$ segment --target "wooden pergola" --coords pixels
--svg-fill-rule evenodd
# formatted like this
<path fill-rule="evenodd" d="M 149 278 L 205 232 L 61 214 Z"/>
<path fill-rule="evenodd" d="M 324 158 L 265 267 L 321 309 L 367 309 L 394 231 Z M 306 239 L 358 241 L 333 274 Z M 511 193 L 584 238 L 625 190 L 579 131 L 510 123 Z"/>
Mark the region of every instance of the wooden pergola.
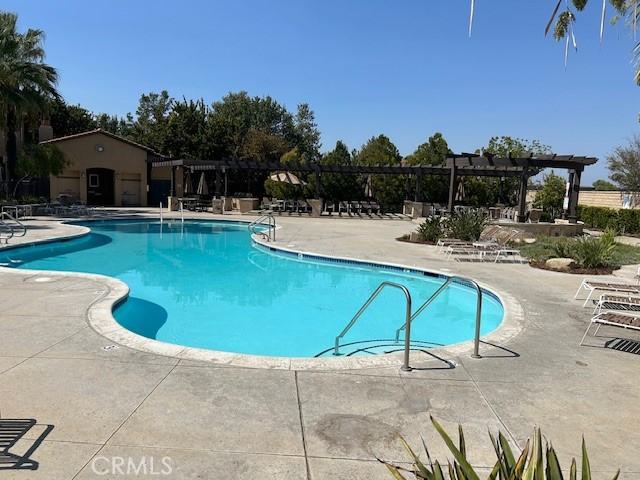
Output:
<path fill-rule="evenodd" d="M 520 182 L 517 221 L 526 222 L 526 195 L 529 178 L 538 174 L 542 169 L 550 168 L 567 169 L 569 174 L 568 189 L 568 204 L 566 209 L 568 222 L 573 223 L 577 222 L 577 209 L 581 178 L 584 167 L 597 163 L 597 158 L 593 157 L 554 154 L 546 155 L 531 155 L 516 157 L 500 157 L 485 153 L 484 155 L 462 153 L 447 156 L 446 164 L 450 171 L 449 202 L 449 210 L 453 208 L 455 193 L 460 170 L 471 167 L 496 169 L 509 168 L 519 169 Z"/>
<path fill-rule="evenodd" d="M 462 153 L 449 155 L 444 165 L 327 165 L 320 163 L 294 164 L 290 163 L 284 164 L 278 161 L 260 161 L 253 159 L 234 159 L 206 160 L 154 158 L 150 161 L 152 167 L 172 167 L 171 194 L 175 195 L 175 177 L 177 167 L 193 172 L 200 171 L 214 171 L 216 176 L 215 183 L 215 194 L 220 197 L 222 190 L 222 179 L 228 170 L 254 171 L 280 171 L 284 170 L 303 173 L 313 173 L 315 177 L 315 198 L 322 198 L 322 174 L 327 173 L 370 175 L 402 175 L 415 177 L 415 202 L 421 199 L 421 179 L 425 176 L 438 176 L 449 177 L 449 186 L 448 209 L 453 213 L 459 178 L 467 176 L 476 177 L 515 177 L 520 179 L 520 188 L 518 210 L 518 221 L 524 222 L 526 217 L 526 196 L 528 179 L 544 168 L 560 168 L 569 170 L 570 193 L 567 218 L 572 222 L 576 222 L 576 209 L 580 186 L 581 174 L 585 166 L 596 163 L 597 158 L 568 155 L 532 155 L 520 157 L 498 157 L 487 154 L 482 155 Z"/>

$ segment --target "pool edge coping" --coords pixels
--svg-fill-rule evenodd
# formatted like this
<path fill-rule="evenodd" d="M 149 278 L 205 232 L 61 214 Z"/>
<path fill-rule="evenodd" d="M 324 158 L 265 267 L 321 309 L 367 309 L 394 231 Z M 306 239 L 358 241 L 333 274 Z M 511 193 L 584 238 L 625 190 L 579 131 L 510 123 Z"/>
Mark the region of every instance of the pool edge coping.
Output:
<path fill-rule="evenodd" d="M 262 356 L 182 346 L 144 337 L 124 328 L 114 318 L 113 309 L 128 297 L 130 290 L 124 281 L 104 275 L 75 272 L 63 272 L 51 270 L 22 270 L 0 266 L 0 272 L 5 273 L 23 274 L 27 272 L 37 275 L 87 279 L 103 283 L 109 290 L 86 308 L 86 322 L 96 333 L 123 346 L 140 351 L 183 360 L 238 367 L 293 370 L 348 370 L 372 368 L 399 367 L 402 363 L 402 351 L 382 356 L 362 357 L 327 357 L 319 358 Z M 524 310 L 518 301 L 512 296 L 478 281 L 479 286 L 497 298 L 504 308 L 503 320 L 497 328 L 481 338 L 481 342 L 503 344 L 520 333 L 524 325 Z M 251 241 L 262 248 L 273 249 L 296 255 L 301 254 L 323 259 L 329 262 L 337 260 L 362 264 L 369 264 L 425 272 L 433 276 L 450 277 L 451 273 L 399 264 L 323 254 L 292 249 L 261 240 L 255 235 L 251 235 Z M 80 232 L 13 245 L 8 248 L 15 248 L 76 238 L 89 234 L 91 228 L 72 224 L 78 222 L 130 220 L 132 218 L 120 217 L 113 219 L 94 219 L 60 220 L 60 224 L 71 225 L 82 230 Z M 439 356 L 447 355 L 454 357 L 472 353 L 474 341 L 469 340 L 428 350 Z M 224 221 L 224 219 L 206 219 L 184 216 L 185 220 L 208 221 Z M 232 222 L 251 224 L 250 220 L 234 220 Z M 160 220 L 153 215 L 143 220 Z M 414 358 L 416 364 L 423 361 Z"/>

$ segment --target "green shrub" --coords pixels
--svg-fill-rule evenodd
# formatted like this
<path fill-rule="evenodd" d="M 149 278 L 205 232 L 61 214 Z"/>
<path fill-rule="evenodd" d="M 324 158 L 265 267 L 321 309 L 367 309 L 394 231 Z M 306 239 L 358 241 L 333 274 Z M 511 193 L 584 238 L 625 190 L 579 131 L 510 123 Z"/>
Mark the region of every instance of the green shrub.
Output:
<path fill-rule="evenodd" d="M 622 233 L 632 234 L 636 234 L 640 233 L 640 210 L 630 209 L 621 209 L 619 210 L 601 207 L 578 206 L 578 218 L 587 226 L 592 228 L 603 229 L 612 228 Z"/>
<path fill-rule="evenodd" d="M 576 239 L 573 245 L 573 250 L 571 258 L 575 260 L 578 265 L 584 268 L 596 268 L 612 266 L 612 262 L 615 245 L 615 241 L 610 241 L 606 235 L 601 237 L 583 237 Z"/>
<path fill-rule="evenodd" d="M 448 234 L 449 237 L 467 241 L 475 241 L 479 239 L 482 232 L 488 224 L 488 220 L 485 214 L 480 211 L 466 210 L 452 215 L 447 222 Z"/>
<path fill-rule="evenodd" d="M 532 442 L 528 439 L 519 455 L 515 456 L 506 438 L 499 431 L 497 439 L 489 433 L 492 446 L 496 454 L 497 460 L 488 476 L 488 480 L 563 480 L 563 473 L 556 453 L 550 442 L 543 444 L 542 435 L 539 429 L 535 429 Z M 444 468 L 437 460 L 433 462 L 423 441 L 427 463 L 422 462 L 405 440 L 400 438 L 413 464 L 413 468 L 407 468 L 382 461 L 396 480 L 407 480 L 403 473 L 411 474 L 411 478 L 427 480 L 445 480 L 445 468 L 451 480 L 479 480 L 481 474 L 474 469 L 467 457 L 465 440 L 462 428 L 458 427 L 459 435 L 459 442 L 457 447 L 452 439 L 437 421 L 431 417 L 432 423 L 446 444 L 454 459 L 452 464 L 449 460 Z M 583 437 L 581 456 L 581 479 L 586 480 L 591 479 L 591 469 L 585 443 Z M 569 471 L 569 480 L 577 480 L 577 463 L 573 457 Z M 612 479 L 617 480 L 619 474 L 619 469 Z"/>
<path fill-rule="evenodd" d="M 555 242 L 551 243 L 550 248 L 552 253 L 554 257 L 563 258 L 572 258 L 574 247 L 575 240 L 569 240 L 568 238 L 562 237 L 563 238 L 558 238 Z"/>
<path fill-rule="evenodd" d="M 437 242 L 440 238 L 444 236 L 444 228 L 440 217 L 435 216 L 431 216 L 426 219 L 423 223 L 419 225 L 417 231 L 421 240 L 429 242 Z"/>

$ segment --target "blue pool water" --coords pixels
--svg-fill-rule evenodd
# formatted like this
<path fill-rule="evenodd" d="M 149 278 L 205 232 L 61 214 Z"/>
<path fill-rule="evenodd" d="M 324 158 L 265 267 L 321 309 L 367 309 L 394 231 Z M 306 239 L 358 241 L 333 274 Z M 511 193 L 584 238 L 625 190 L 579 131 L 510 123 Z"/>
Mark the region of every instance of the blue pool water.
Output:
<path fill-rule="evenodd" d="M 336 336 L 383 279 L 406 284 L 412 295 L 415 309 L 444 282 L 443 278 L 415 272 L 409 273 L 378 266 L 311 261 L 280 253 L 274 253 L 253 245 L 245 224 L 229 222 L 180 222 L 160 224 L 156 221 L 105 221 L 86 223 L 93 230 L 89 235 L 71 240 L 18 248 L 0 252 L 0 263 L 20 268 L 98 273 L 120 279 L 130 287 L 130 297 L 114 309 L 114 316 L 121 325 L 138 334 L 169 343 L 218 350 L 272 356 L 313 357 L 332 347 Z M 413 322 L 412 339 L 425 345 L 451 344 L 473 338 L 475 322 L 476 294 L 471 288 L 453 284 Z M 345 354 L 376 354 L 376 348 L 390 350 L 396 328 L 403 323 L 404 297 L 398 290 L 385 289 L 343 340 Z M 503 307 L 495 297 L 486 293 L 483 297 L 482 333 L 486 334 L 498 326 L 503 316 Z"/>

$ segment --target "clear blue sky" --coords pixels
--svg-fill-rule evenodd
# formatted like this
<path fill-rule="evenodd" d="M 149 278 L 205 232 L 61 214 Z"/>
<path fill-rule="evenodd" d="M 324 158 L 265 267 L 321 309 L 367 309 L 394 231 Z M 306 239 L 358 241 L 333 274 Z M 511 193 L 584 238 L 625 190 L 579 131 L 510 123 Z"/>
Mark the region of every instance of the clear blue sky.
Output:
<path fill-rule="evenodd" d="M 353 149 L 380 132 L 389 136 L 406 155 L 435 131 L 442 132 L 454 151 L 471 151 L 486 144 L 491 135 L 508 135 L 541 140 L 558 153 L 594 155 L 601 159 L 598 166 L 586 170 L 585 184 L 606 175 L 605 156 L 639 130 L 638 117 L 640 88 L 632 83 L 631 34 L 620 26 L 607 28 L 603 45 L 598 43 L 599 3 L 595 0 L 579 18 L 576 30 L 579 52 L 571 52 L 567 69 L 563 64 L 563 45 L 543 36 L 543 30 L 555 0 L 478 0 L 472 39 L 467 36 L 469 0 L 226 0 L 190 1 L 72 0 L 5 0 L 1 8 L 19 13 L 21 28 L 36 27 L 46 31 L 47 61 L 59 69 L 61 90 L 68 103 L 79 103 L 93 111 L 120 114 L 135 110 L 140 93 L 167 89 L 174 97 L 203 98 L 210 103 L 230 91 L 246 90 L 253 95 L 270 95 L 293 109 L 299 102 L 308 102 L 315 111 L 325 150 L 341 138 Z"/>

